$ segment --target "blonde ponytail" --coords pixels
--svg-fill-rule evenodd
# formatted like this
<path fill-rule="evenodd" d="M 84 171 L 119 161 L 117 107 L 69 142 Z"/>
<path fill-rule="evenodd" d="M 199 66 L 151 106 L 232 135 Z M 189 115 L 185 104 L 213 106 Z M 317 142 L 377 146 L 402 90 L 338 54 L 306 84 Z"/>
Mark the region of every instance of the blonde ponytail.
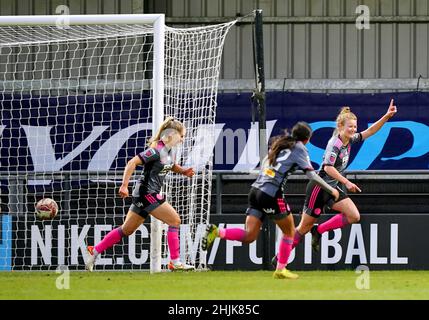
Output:
<path fill-rule="evenodd" d="M 357 120 L 357 118 L 355 114 L 351 112 L 351 111 L 350 107 L 346 106 L 342 107 L 336 119 L 336 128 L 334 131 L 333 135 L 337 135 L 338 133 L 338 129 L 342 126 L 344 125 L 345 121 L 350 120 Z"/>
<path fill-rule="evenodd" d="M 155 135 L 153 136 L 149 139 L 148 144 L 151 147 L 155 147 L 160 140 L 161 140 L 164 130 L 169 129 L 173 129 L 179 131 L 177 132 L 182 132 L 184 128 L 184 125 L 179 121 L 170 116 L 171 117 L 168 117 L 163 121 Z"/>

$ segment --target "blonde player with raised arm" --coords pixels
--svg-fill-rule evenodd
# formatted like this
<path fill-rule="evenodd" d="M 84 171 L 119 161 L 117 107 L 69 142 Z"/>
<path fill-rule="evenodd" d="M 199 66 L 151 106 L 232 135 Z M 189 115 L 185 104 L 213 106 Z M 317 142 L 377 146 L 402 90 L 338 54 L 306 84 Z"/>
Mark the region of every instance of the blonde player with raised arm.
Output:
<path fill-rule="evenodd" d="M 348 197 L 347 192 L 361 192 L 360 188 L 344 176 L 344 172 L 348 164 L 352 144 L 360 142 L 370 137 L 380 130 L 387 121 L 396 114 L 397 109 L 392 98 L 387 112 L 376 122 L 367 129 L 361 132 L 357 132 L 357 119 L 356 115 L 352 113 L 349 107 L 343 107 L 338 115 L 336 119 L 336 128 L 326 147 L 321 168 L 319 174 L 320 177 L 333 188 L 337 188 L 340 192 L 340 197 L 337 201 L 333 201 L 329 194 L 319 186 L 310 181 L 307 186 L 305 203 L 300 223 L 296 229 L 294 243 L 294 247 L 299 243 L 304 235 L 311 230 L 312 236 L 312 246 L 315 251 L 319 251 L 321 234 L 328 231 L 347 226 L 347 225 L 359 222 L 360 218 L 360 213 L 353 201 Z M 340 212 L 329 220 L 317 226 L 314 225 L 317 220 L 326 208 L 330 208 L 336 211 Z"/>

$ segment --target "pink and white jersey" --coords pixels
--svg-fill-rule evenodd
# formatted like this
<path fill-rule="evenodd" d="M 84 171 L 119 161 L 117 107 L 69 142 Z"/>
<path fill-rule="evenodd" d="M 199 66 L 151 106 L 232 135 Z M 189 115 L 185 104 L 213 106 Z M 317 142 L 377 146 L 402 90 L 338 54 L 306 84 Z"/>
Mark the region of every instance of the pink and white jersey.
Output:
<path fill-rule="evenodd" d="M 334 187 L 338 184 L 337 180 L 329 176 L 324 170 L 325 166 L 332 166 L 342 175 L 346 168 L 349 160 L 351 148 L 351 144 L 357 143 L 362 141 L 362 137 L 361 133 L 355 133 L 350 141 L 348 145 L 343 145 L 343 143 L 339 136 L 332 136 L 328 143 L 323 156 L 322 166 L 319 174 L 330 186 Z"/>

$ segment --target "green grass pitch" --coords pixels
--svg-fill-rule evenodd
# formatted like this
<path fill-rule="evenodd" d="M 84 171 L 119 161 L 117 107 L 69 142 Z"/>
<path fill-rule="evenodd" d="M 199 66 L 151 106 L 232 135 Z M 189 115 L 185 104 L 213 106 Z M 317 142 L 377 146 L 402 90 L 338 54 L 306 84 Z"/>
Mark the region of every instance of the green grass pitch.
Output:
<path fill-rule="evenodd" d="M 272 271 L 220 271 L 198 272 L 169 272 L 157 274 L 151 274 L 147 272 L 70 272 L 69 289 L 58 290 L 56 286 L 57 279 L 60 275 L 53 272 L 0 272 L 0 299 L 24 299 L 49 300 L 56 299 L 60 300 L 73 299 L 81 300 L 90 299 L 100 299 L 105 300 L 116 299 L 187 300 L 239 300 L 275 300 L 328 299 L 336 300 L 381 299 L 385 300 L 394 299 L 406 300 L 411 299 L 429 299 L 429 271 L 369 271 L 369 289 L 357 289 L 356 283 L 360 275 L 352 271 L 303 271 L 297 272 L 301 277 L 296 280 L 282 280 L 272 279 Z"/>

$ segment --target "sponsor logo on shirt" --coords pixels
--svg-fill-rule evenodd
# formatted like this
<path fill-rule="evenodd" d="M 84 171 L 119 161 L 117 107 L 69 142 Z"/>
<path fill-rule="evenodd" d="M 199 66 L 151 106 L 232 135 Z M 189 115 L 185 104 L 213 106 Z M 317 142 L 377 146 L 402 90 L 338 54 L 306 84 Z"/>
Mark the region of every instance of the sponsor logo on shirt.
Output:
<path fill-rule="evenodd" d="M 145 157 L 149 157 L 148 158 L 154 155 L 155 155 L 155 150 L 151 149 L 149 149 L 145 152 L 144 156 L 145 154 Z"/>
<path fill-rule="evenodd" d="M 263 173 L 268 176 L 272 178 L 276 177 L 275 176 L 275 171 L 271 169 L 267 168 L 265 169 L 264 169 Z"/>
<path fill-rule="evenodd" d="M 164 175 L 168 173 L 170 170 L 171 172 L 171 170 L 174 165 L 175 164 L 170 164 L 172 165 L 164 165 L 164 167 L 159 173 L 159 175 Z"/>

